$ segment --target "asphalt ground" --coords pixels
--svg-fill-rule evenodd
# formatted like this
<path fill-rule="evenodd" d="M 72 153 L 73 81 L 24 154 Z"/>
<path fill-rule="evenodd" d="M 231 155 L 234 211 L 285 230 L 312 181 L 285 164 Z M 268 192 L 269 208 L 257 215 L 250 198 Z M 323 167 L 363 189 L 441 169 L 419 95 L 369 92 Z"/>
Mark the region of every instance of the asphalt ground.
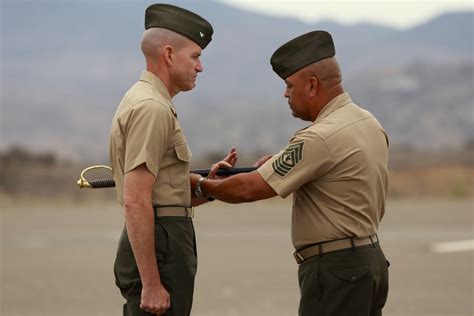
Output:
<path fill-rule="evenodd" d="M 123 215 L 119 206 L 112 203 L 81 205 L 73 203 L 7 206 L 0 206 L 1 234 L 1 270 L 0 314 L 6 316 L 46 315 L 95 316 L 121 315 L 123 301 L 114 284 L 112 268 L 118 237 L 123 225 Z M 291 255 L 290 230 L 290 200 L 273 199 L 252 204 L 230 205 L 214 202 L 196 209 L 195 226 L 197 235 L 199 263 L 192 316 L 278 316 L 297 315 L 299 292 L 297 282 L 297 267 Z M 389 298 L 384 312 L 384 316 L 461 316 L 474 315 L 473 299 L 474 277 L 473 252 L 472 248 L 474 200 L 390 200 L 379 233 L 382 246 L 391 265 Z M 457 244 L 438 243 L 464 241 Z"/>

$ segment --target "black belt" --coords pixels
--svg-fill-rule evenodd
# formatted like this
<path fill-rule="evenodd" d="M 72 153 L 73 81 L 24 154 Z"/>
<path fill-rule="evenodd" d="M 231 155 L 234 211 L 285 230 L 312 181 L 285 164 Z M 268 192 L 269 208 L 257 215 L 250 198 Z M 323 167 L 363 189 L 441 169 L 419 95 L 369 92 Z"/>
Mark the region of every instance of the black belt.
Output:
<path fill-rule="evenodd" d="M 193 218 L 194 216 L 194 207 L 174 206 L 153 206 L 155 213 L 157 217 L 174 216 Z"/>
<path fill-rule="evenodd" d="M 379 241 L 377 235 L 373 235 L 368 237 L 362 238 L 350 238 L 337 240 L 318 243 L 310 246 L 304 247 L 300 249 L 295 251 L 293 255 L 297 263 L 300 264 L 311 257 L 325 253 L 340 250 L 354 248 L 360 246 L 371 245 L 369 244 L 375 245 Z"/>

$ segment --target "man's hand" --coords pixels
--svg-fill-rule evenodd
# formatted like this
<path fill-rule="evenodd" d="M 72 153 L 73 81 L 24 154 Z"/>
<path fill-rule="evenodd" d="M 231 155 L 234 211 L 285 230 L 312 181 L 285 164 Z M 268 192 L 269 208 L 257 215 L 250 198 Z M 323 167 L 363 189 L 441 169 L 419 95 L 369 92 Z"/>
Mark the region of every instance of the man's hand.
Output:
<path fill-rule="evenodd" d="M 238 159 L 237 155 L 237 151 L 235 147 L 232 147 L 227 156 L 222 160 L 212 165 L 209 172 L 208 177 L 210 179 L 222 179 L 226 177 L 222 177 L 216 176 L 217 171 L 221 168 L 230 168 L 234 167 Z"/>
<path fill-rule="evenodd" d="M 234 167 L 237 162 L 238 158 L 237 153 L 237 149 L 234 147 L 232 147 L 228 154 L 223 160 L 224 161 L 229 163 L 230 165 L 230 167 Z"/>
<path fill-rule="evenodd" d="M 170 296 L 168 292 L 161 283 L 154 286 L 149 286 L 151 287 L 144 286 L 142 290 L 141 297 L 141 301 L 140 308 L 145 311 L 151 313 L 159 315 L 163 315 L 170 306 Z"/>

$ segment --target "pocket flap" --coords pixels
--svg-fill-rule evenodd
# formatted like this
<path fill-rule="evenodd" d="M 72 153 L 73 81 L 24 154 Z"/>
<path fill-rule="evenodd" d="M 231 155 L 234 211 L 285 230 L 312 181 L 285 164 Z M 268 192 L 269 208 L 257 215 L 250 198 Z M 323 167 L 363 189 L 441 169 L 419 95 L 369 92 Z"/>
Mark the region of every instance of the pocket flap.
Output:
<path fill-rule="evenodd" d="M 191 160 L 191 152 L 188 147 L 188 145 L 187 143 L 184 143 L 180 144 L 176 144 L 174 148 L 177 156 L 179 160 L 187 162 L 190 162 Z"/>
<path fill-rule="evenodd" d="M 361 267 L 357 267 L 349 269 L 336 271 L 332 271 L 333 275 L 338 278 L 345 281 L 350 282 L 355 282 L 365 277 L 369 272 L 369 268 L 368 266 L 365 266 Z"/>

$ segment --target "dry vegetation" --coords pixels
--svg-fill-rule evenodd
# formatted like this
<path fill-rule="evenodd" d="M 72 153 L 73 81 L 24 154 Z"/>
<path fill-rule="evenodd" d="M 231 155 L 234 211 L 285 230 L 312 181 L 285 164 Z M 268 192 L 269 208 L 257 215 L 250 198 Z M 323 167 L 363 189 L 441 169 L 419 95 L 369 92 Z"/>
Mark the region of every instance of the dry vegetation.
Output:
<path fill-rule="evenodd" d="M 434 151 L 418 151 L 411 148 L 397 148 L 392 150 L 390 157 L 390 197 L 448 197 L 457 198 L 470 197 L 474 196 L 474 147 L 471 143 L 467 143 L 465 147 L 460 149 L 445 148 Z"/>

